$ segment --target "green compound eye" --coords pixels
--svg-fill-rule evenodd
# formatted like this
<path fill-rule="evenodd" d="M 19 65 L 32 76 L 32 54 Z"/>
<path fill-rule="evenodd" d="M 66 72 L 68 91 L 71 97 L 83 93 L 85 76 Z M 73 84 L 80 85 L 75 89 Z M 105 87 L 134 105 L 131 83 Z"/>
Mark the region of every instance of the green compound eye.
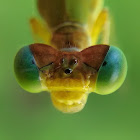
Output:
<path fill-rule="evenodd" d="M 39 77 L 39 71 L 37 66 L 33 55 L 31 51 L 29 46 L 28 46 L 21 48 L 17 54 L 15 58 L 14 65 L 15 74 L 18 82 L 23 89 L 29 92 L 36 93 L 42 91 L 42 89 Z"/>
<path fill-rule="evenodd" d="M 125 79 L 127 71 L 127 64 L 126 59 L 122 51 L 119 49 L 115 47 L 111 46 L 108 51 L 102 64 L 98 72 L 97 80 L 96 83 L 96 87 L 95 92 L 99 94 L 104 95 L 109 94 L 115 91 L 121 86 Z"/>

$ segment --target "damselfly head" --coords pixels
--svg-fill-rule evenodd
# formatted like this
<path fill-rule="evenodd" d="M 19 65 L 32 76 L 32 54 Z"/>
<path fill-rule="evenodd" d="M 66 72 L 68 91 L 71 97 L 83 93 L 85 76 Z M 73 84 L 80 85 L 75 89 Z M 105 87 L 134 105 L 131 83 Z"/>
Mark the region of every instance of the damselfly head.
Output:
<path fill-rule="evenodd" d="M 15 73 L 18 81 L 23 88 L 28 91 L 33 93 L 38 92 L 45 91 L 49 91 L 54 105 L 57 109 L 63 112 L 70 113 L 78 112 L 85 106 L 89 93 L 93 92 L 104 95 L 109 94 L 113 92 L 119 88 L 122 84 L 125 78 L 127 70 L 127 65 L 125 57 L 122 51 L 118 48 L 106 45 L 96 45 L 85 49 L 80 52 L 76 51 L 59 51 L 52 47 L 47 45 L 41 44 L 33 44 L 28 46 L 21 49 L 18 53 L 15 59 Z"/>

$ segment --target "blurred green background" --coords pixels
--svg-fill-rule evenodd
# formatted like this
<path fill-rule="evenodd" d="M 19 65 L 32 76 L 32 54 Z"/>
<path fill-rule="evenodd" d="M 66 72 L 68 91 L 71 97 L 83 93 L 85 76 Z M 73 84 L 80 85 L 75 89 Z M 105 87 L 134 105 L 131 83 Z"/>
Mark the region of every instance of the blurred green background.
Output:
<path fill-rule="evenodd" d="M 114 93 L 107 96 L 103 96 L 95 94 L 90 94 L 88 101 L 85 107 L 81 112 L 71 115 L 67 114 L 63 114 L 55 109 L 52 105 L 49 94 L 44 92 L 39 94 L 34 94 L 28 93 L 20 88 L 14 77 L 13 66 L 14 57 L 16 53 L 22 46 L 33 43 L 33 41 L 28 22 L 29 18 L 36 15 L 36 8 L 35 1 L 31 0 L 25 1 L 13 0 L 15 1 L 4 0 L 0 0 L 0 76 L 0 140 L 59 140 L 57 139 L 66 140 L 136 140 L 140 140 L 140 93 L 139 88 L 140 80 L 139 82 L 140 74 L 140 34 L 140 0 L 106 0 L 106 4 L 110 10 L 114 20 L 112 24 L 115 28 L 115 39 L 111 43 L 111 45 L 119 46 L 124 52 L 127 58 L 128 64 L 128 72 L 127 77 L 122 87 Z"/>

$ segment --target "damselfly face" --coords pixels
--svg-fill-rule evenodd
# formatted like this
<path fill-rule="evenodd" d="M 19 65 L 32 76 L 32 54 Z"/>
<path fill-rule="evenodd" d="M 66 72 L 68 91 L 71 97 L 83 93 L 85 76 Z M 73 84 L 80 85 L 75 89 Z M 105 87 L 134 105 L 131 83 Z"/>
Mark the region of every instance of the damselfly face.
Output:
<path fill-rule="evenodd" d="M 98 94 L 104 95 L 109 94 L 113 92 L 119 88 L 122 84 L 125 78 L 127 70 L 127 65 L 125 56 L 121 50 L 111 46 L 107 45 L 94 45 L 99 43 L 104 44 L 109 44 L 110 26 L 110 22 L 109 11 L 103 7 L 104 0 L 89 0 L 85 2 L 85 0 L 37 0 L 37 6 L 40 14 L 44 22 L 41 21 L 35 18 L 30 19 L 30 23 L 34 36 L 35 41 L 38 42 L 37 38 L 45 44 L 33 44 L 25 47 L 20 50 L 17 54 L 15 61 L 15 71 L 17 79 L 22 88 L 30 92 L 37 93 L 37 92 L 46 91 L 50 92 L 52 101 L 55 107 L 59 110 L 63 112 L 70 113 L 78 112 L 85 106 L 89 93 L 94 92 Z"/>
<path fill-rule="evenodd" d="M 71 113 L 80 111 L 84 106 L 87 100 L 88 94 L 91 92 L 95 92 L 99 94 L 108 94 L 115 91 L 121 85 L 124 80 L 126 72 L 126 61 L 124 56 L 122 52 L 118 49 L 105 45 L 96 45 L 83 50 L 80 52 L 74 50 L 74 48 L 70 48 L 69 51 L 59 51 L 49 46 L 41 44 L 34 44 L 20 50 L 16 57 L 15 62 L 15 70 L 17 79 L 22 87 L 26 90 L 32 92 L 39 92 L 44 90 L 50 92 L 53 103 L 55 107 L 63 112 Z"/>

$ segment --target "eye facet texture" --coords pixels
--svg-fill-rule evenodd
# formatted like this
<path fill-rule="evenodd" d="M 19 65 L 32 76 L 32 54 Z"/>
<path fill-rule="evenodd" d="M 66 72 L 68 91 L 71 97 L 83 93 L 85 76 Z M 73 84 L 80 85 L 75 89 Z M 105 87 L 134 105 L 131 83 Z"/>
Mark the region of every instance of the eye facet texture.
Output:
<path fill-rule="evenodd" d="M 22 88 L 29 92 L 31 92 L 36 93 L 41 91 L 42 89 L 39 77 L 39 72 L 38 68 L 36 64 L 36 62 L 32 53 L 29 46 L 27 46 L 22 48 L 21 48 L 17 54 L 15 58 L 14 65 L 15 74 L 17 79 L 17 80 Z"/>
<path fill-rule="evenodd" d="M 119 49 L 115 47 L 111 46 L 108 51 L 102 64 L 98 72 L 98 74 L 96 82 L 96 88 L 95 92 L 99 94 L 104 95 L 109 94 L 115 91 L 121 86 L 125 79 L 127 71 L 127 64 L 126 59 L 122 51 Z"/>

